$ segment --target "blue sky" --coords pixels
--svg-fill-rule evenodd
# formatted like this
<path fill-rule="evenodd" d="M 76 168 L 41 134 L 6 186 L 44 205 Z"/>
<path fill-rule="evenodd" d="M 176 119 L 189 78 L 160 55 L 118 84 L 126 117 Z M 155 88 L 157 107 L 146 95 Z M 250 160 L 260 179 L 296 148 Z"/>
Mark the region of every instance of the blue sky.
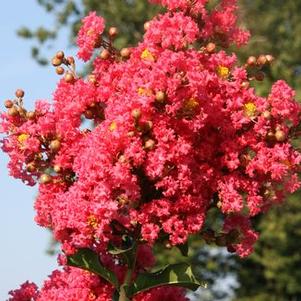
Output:
<path fill-rule="evenodd" d="M 7 292 L 17 287 L 26 280 L 30 280 L 40 284 L 56 266 L 56 258 L 46 255 L 45 250 L 49 241 L 49 233 L 34 223 L 33 201 L 36 194 L 36 189 L 25 186 L 21 181 L 9 177 L 6 167 L 8 157 L 0 151 L 0 235 L 1 239 L 0 256 L 0 300 L 6 300 L 8 296 Z M 13 97 L 16 88 L 22 88 L 26 91 L 25 104 L 31 107 L 35 99 L 51 99 L 51 94 L 55 87 L 58 78 L 52 67 L 41 67 L 32 59 L 30 54 L 31 42 L 20 39 L 16 35 L 16 31 L 22 24 L 34 28 L 43 24 L 50 27 L 53 23 L 53 19 L 45 13 L 41 7 L 36 4 L 36 0 L 20 1 L 2 1 L 0 13 L 0 31 L 1 37 L 0 60 L 0 108 L 4 109 L 2 104 L 4 100 Z M 63 35 L 56 43 L 55 48 L 50 50 L 47 54 L 50 58 L 57 49 L 65 49 L 68 53 L 72 52 L 67 49 L 68 41 L 67 35 Z"/>

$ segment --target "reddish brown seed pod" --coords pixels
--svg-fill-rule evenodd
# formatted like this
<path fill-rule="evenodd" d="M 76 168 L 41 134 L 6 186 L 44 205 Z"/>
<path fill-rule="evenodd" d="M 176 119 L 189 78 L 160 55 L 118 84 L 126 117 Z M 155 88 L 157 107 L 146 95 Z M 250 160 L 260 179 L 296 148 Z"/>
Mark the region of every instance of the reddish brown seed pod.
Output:
<path fill-rule="evenodd" d="M 15 96 L 18 98 L 23 98 L 25 94 L 24 90 L 20 89 L 17 89 L 15 93 Z"/>
<path fill-rule="evenodd" d="M 56 58 L 62 60 L 65 56 L 64 52 L 62 51 L 58 51 L 55 56 Z"/>
<path fill-rule="evenodd" d="M 129 58 L 130 54 L 131 53 L 129 48 L 124 48 L 122 49 L 121 49 L 120 53 L 121 57 L 125 59 Z"/>
<path fill-rule="evenodd" d="M 47 184 L 51 182 L 52 181 L 52 177 L 50 175 L 46 174 L 42 174 L 40 177 L 40 183 L 43 184 Z"/>
<path fill-rule="evenodd" d="M 60 66 L 62 64 L 62 60 L 56 57 L 54 57 L 51 62 L 54 67 Z"/>
<path fill-rule="evenodd" d="M 117 28 L 117 27 L 110 27 L 109 30 L 109 35 L 111 38 L 115 38 L 118 34 L 119 32 Z"/>
<path fill-rule="evenodd" d="M 70 72 L 68 72 L 64 75 L 66 76 L 64 77 L 66 82 L 69 83 L 73 83 L 75 78 L 74 79 L 74 75 Z"/>
<path fill-rule="evenodd" d="M 65 71 L 63 67 L 59 66 L 57 67 L 56 68 L 56 73 L 59 75 L 63 75 Z"/>
<path fill-rule="evenodd" d="M 250 66 L 254 66 L 256 64 L 257 60 L 255 56 L 250 56 L 247 60 L 247 64 Z"/>
<path fill-rule="evenodd" d="M 216 48 L 216 44 L 211 42 L 209 43 L 208 43 L 206 47 L 206 51 L 211 54 L 212 53 L 214 53 Z"/>
<path fill-rule="evenodd" d="M 53 140 L 52 140 L 49 145 L 49 148 L 52 150 L 50 151 L 56 152 L 60 149 L 61 145 L 61 142 L 57 139 Z"/>
<path fill-rule="evenodd" d="M 105 60 L 109 58 L 110 57 L 110 53 L 109 50 L 105 49 L 100 53 L 100 58 Z"/>
<path fill-rule="evenodd" d="M 7 113 L 9 114 L 7 115 L 14 117 L 19 115 L 19 112 L 15 106 L 14 106 L 10 108 L 9 108 Z"/>
<path fill-rule="evenodd" d="M 12 100 L 7 100 L 4 102 L 4 106 L 8 109 L 12 108 L 14 104 Z"/>
<path fill-rule="evenodd" d="M 257 65 L 262 66 L 266 64 L 267 63 L 267 59 L 265 55 L 260 55 L 257 59 Z"/>

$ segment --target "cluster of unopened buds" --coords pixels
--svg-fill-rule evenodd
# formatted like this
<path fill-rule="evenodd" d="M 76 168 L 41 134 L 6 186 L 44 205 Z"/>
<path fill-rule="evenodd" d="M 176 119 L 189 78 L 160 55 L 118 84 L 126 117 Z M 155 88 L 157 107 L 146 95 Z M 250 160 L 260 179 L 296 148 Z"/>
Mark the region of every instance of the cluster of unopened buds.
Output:
<path fill-rule="evenodd" d="M 243 45 L 248 41 L 249 33 L 238 28 L 236 24 L 236 1 L 223 0 L 213 10 L 207 10 L 205 0 L 186 1 L 152 0 L 167 7 L 167 12 L 146 23 L 144 38 L 136 47 L 117 49 L 113 45 L 119 29 L 111 26 L 105 35 L 104 20 L 93 12 L 84 18 L 77 39 L 79 50 L 77 56 L 85 62 L 92 59 L 92 71 L 86 78 L 76 75 L 75 58 L 66 56 L 61 50 L 51 59 L 57 73 L 62 76 L 53 95 L 53 102 L 37 101 L 33 111 L 27 112 L 23 105 L 24 91 L 17 90 L 16 99 L 4 102 L 8 111 L 1 115 L 1 132 L 6 134 L 2 141 L 2 148 L 10 157 L 9 167 L 11 175 L 30 185 L 39 184 L 39 193 L 34 205 L 37 224 L 51 229 L 56 240 L 61 243 L 63 254 L 59 257 L 64 270 L 55 272 L 40 291 L 29 282 L 13 293 L 10 301 L 89 300 L 182 301 L 187 300 L 184 289 L 169 287 L 175 285 L 195 289 L 202 284 L 194 276 L 190 266 L 186 264 L 171 265 L 155 274 L 147 273 L 154 264 L 153 247 L 157 244 L 170 248 L 177 247 L 186 255 L 189 235 L 196 235 L 208 244 L 215 243 L 243 257 L 250 254 L 258 237 L 251 224 L 253 217 L 282 202 L 287 194 L 296 191 L 300 185 L 297 174 L 300 170 L 301 155 L 293 145 L 293 140 L 300 134 L 301 107 L 295 99 L 295 92 L 283 81 L 276 81 L 267 97 L 257 96 L 249 81 L 264 79 L 263 71 L 274 60 L 271 55 L 251 56 L 242 67 L 234 54 L 228 55 L 224 48 L 232 44 Z"/>

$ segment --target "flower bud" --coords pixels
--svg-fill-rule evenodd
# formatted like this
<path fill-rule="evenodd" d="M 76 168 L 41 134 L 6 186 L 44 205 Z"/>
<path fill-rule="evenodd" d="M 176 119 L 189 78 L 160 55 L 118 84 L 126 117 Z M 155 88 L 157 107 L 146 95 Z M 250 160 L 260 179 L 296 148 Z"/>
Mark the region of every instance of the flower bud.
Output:
<path fill-rule="evenodd" d="M 75 63 L 74 57 L 70 56 L 68 57 L 67 58 L 67 63 L 70 65 L 74 65 Z"/>
<path fill-rule="evenodd" d="M 274 57 L 273 56 L 268 54 L 268 55 L 265 56 L 268 63 L 272 63 L 274 61 Z"/>
<path fill-rule="evenodd" d="M 69 83 L 73 83 L 75 78 L 74 79 L 74 75 L 70 72 L 68 72 L 64 75 L 66 76 L 64 77 L 66 82 Z"/>
<path fill-rule="evenodd" d="M 102 60 L 103 58 L 105 60 L 109 58 L 110 56 L 110 52 L 106 49 L 105 49 L 101 52 L 100 56 Z"/>
<path fill-rule="evenodd" d="M 145 22 L 144 25 L 144 30 L 147 31 L 148 30 L 150 26 L 150 22 L 148 21 L 149 22 Z"/>
<path fill-rule="evenodd" d="M 141 117 L 141 110 L 139 109 L 133 109 L 132 112 L 132 117 L 137 120 L 138 119 Z"/>
<path fill-rule="evenodd" d="M 208 43 L 206 47 L 206 51 L 211 54 L 212 53 L 214 53 L 216 48 L 216 45 L 213 43 Z"/>
<path fill-rule="evenodd" d="M 88 81 L 93 84 L 95 85 L 97 83 L 96 76 L 94 74 L 90 74 L 88 77 Z"/>
<path fill-rule="evenodd" d="M 65 56 L 63 51 L 58 51 L 55 56 L 57 59 L 62 60 L 64 57 Z"/>
<path fill-rule="evenodd" d="M 250 84 L 248 81 L 243 81 L 245 82 L 242 82 L 241 86 L 244 90 L 245 89 L 249 88 Z"/>
<path fill-rule="evenodd" d="M 277 130 L 275 134 L 275 137 L 278 142 L 282 142 L 285 141 L 286 137 L 286 136 L 285 132 L 281 130 Z"/>
<path fill-rule="evenodd" d="M 267 59 L 265 55 L 260 55 L 257 59 L 257 64 L 263 66 L 261 65 L 265 65 L 267 63 Z"/>
<path fill-rule="evenodd" d="M 263 112 L 262 115 L 265 119 L 270 120 L 271 120 L 272 116 L 270 111 L 267 110 Z"/>
<path fill-rule="evenodd" d="M 111 38 L 115 38 L 118 34 L 119 33 L 117 27 L 110 27 L 109 30 L 109 35 Z"/>
<path fill-rule="evenodd" d="M 43 184 L 47 184 L 51 182 L 52 178 L 50 175 L 46 174 L 42 174 L 40 178 L 40 183 Z"/>
<path fill-rule="evenodd" d="M 250 66 L 254 66 L 256 64 L 257 60 L 255 56 L 250 56 L 247 60 L 247 64 Z"/>
<path fill-rule="evenodd" d="M 166 100 L 166 93 L 163 91 L 158 91 L 155 96 L 155 100 L 160 103 L 164 103 Z"/>
<path fill-rule="evenodd" d="M 24 90 L 20 89 L 17 89 L 15 93 L 15 96 L 18 98 L 23 98 L 25 94 Z"/>
<path fill-rule="evenodd" d="M 49 145 L 49 148 L 54 152 L 56 152 L 60 149 L 61 145 L 60 141 L 57 139 L 53 140 L 52 140 Z"/>
<path fill-rule="evenodd" d="M 148 150 L 152 150 L 155 146 L 155 141 L 153 139 L 149 139 L 145 142 L 144 147 L 144 148 Z"/>
<path fill-rule="evenodd" d="M 65 71 L 63 67 L 59 66 L 57 67 L 56 68 L 56 72 L 59 76 L 60 75 L 64 74 Z"/>
<path fill-rule="evenodd" d="M 54 165 L 53 169 L 56 173 L 60 173 L 61 171 L 61 167 L 60 166 L 56 164 L 57 165 Z"/>
<path fill-rule="evenodd" d="M 120 53 L 121 57 L 125 59 L 129 58 L 130 54 L 130 49 L 128 48 L 124 48 L 122 49 L 121 49 Z"/>
<path fill-rule="evenodd" d="M 12 108 L 14 104 L 12 100 L 6 100 L 4 103 L 5 107 L 8 109 Z"/>
<path fill-rule="evenodd" d="M 62 64 L 62 60 L 56 57 L 54 57 L 51 62 L 53 63 L 51 64 L 55 67 L 60 66 Z"/>

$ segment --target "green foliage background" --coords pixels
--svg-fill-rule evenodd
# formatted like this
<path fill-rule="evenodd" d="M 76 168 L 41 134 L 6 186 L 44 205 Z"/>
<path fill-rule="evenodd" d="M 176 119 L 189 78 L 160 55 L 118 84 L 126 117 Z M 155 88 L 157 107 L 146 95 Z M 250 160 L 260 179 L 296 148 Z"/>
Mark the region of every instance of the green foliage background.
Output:
<path fill-rule="evenodd" d="M 301 301 L 301 207 L 300 196 L 298 192 L 282 206 L 271 210 L 267 215 L 257 217 L 254 223 L 261 235 L 260 241 L 257 243 L 255 251 L 248 259 L 242 260 L 232 256 L 228 257 L 222 254 L 211 256 L 209 251 L 201 248 L 202 244 L 196 244 L 194 239 L 190 253 L 190 259 L 194 264 L 199 273 L 213 285 L 217 278 L 225 279 L 227 276 L 235 274 L 240 286 L 236 291 L 236 297 L 230 299 L 237 301 Z M 249 55 L 272 54 L 276 59 L 275 63 L 267 71 L 267 79 L 262 83 L 258 84 L 256 88 L 260 93 L 265 94 L 269 91 L 272 82 L 281 78 L 286 80 L 296 89 L 299 100 L 301 95 L 301 0 L 240 0 L 240 18 L 242 25 L 248 28 L 253 35 L 249 45 L 240 49 L 229 49 L 238 52 L 240 60 L 244 62 Z M 54 44 L 55 39 L 63 27 L 67 27 L 69 31 L 69 39 L 72 45 L 82 17 L 90 11 L 95 10 L 107 20 L 107 26 L 117 26 L 121 33 L 116 42 L 116 46 L 120 48 L 127 45 L 134 45 L 141 37 L 143 33 L 143 24 L 162 9 L 143 0 L 37 0 L 38 4 L 44 7 L 46 11 L 53 15 L 56 24 L 54 28 L 46 28 L 43 24 L 38 28 L 23 27 L 19 29 L 18 35 L 24 38 L 31 39 L 33 43 L 32 56 L 41 64 L 47 64 L 48 60 L 43 57 L 43 46 Z M 160 250 L 156 252 L 160 254 L 159 264 L 167 261 L 171 263 L 176 262 L 181 255 L 177 250 Z M 206 301 L 223 299 L 224 295 L 212 289 L 209 297 L 198 296 L 199 300 Z"/>

